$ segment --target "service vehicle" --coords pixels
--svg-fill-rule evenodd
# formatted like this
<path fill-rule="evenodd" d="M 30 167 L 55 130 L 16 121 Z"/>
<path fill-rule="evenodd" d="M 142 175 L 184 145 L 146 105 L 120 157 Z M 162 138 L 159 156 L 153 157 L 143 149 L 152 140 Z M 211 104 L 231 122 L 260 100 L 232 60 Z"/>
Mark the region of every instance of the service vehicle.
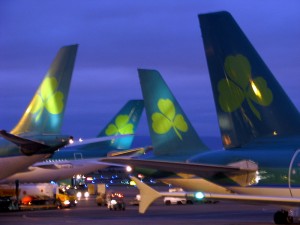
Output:
<path fill-rule="evenodd" d="M 106 199 L 106 185 L 104 184 L 97 184 L 96 188 L 93 189 L 96 189 L 97 193 L 96 200 L 96 204 L 99 206 L 107 206 Z"/>
<path fill-rule="evenodd" d="M 18 194 L 16 194 L 16 189 L 14 185 L 0 185 L 0 197 L 9 197 L 12 203 L 17 203 L 18 207 L 11 207 L 11 209 L 19 208 L 22 209 L 33 209 L 37 208 L 41 209 L 46 208 L 44 209 L 51 208 L 65 208 L 73 206 L 76 206 L 77 202 L 76 193 L 70 189 L 62 186 L 58 186 L 57 184 L 47 183 L 38 183 L 36 184 L 20 184 L 18 190 Z"/>
<path fill-rule="evenodd" d="M 125 210 L 124 194 L 123 196 L 123 194 L 119 192 L 117 192 L 113 193 L 107 194 L 106 199 L 106 203 L 109 210 Z"/>
<path fill-rule="evenodd" d="M 165 197 L 164 200 L 164 204 L 167 205 L 176 204 L 180 205 L 187 204 L 193 204 L 193 200 L 185 197 Z M 171 188 L 170 187 L 169 192 L 183 192 L 185 191 L 181 188 Z"/>

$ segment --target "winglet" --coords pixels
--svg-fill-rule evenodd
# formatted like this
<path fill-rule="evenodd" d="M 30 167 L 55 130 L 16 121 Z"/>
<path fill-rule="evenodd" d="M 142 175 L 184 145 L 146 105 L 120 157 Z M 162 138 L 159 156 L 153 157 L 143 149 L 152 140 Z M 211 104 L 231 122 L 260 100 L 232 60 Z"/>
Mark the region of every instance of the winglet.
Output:
<path fill-rule="evenodd" d="M 158 192 L 149 186 L 140 181 L 139 179 L 133 176 L 130 176 L 131 180 L 135 182 L 137 186 L 140 191 L 141 199 L 139 206 L 139 213 L 140 213 L 144 214 L 148 208 L 154 201 L 160 197 L 162 197 L 161 193 Z"/>

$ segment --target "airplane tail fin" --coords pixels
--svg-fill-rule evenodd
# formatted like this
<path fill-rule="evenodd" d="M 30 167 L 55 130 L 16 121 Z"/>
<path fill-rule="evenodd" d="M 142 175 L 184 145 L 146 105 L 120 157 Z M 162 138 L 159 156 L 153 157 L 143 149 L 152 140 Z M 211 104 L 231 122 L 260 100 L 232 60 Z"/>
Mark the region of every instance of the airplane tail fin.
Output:
<path fill-rule="evenodd" d="M 271 137 L 273 136 L 282 137 L 289 135 L 299 134 L 300 130 L 300 119 L 298 111 L 268 68 L 245 35 L 233 18 L 228 12 L 211 13 L 199 15 L 200 24 L 202 33 L 205 50 L 215 102 L 224 148 L 233 148 L 242 146 L 258 138 Z"/>
<path fill-rule="evenodd" d="M 45 77 L 23 115 L 18 123 L 10 133 L 17 135 L 25 133 L 47 133 L 49 134 L 60 133 L 64 113 L 67 101 L 71 79 L 75 61 L 78 45 L 69 45 L 61 48 L 56 56 Z"/>
<path fill-rule="evenodd" d="M 144 108 L 144 100 L 129 100 L 121 109 L 111 120 L 96 137 L 127 135 L 125 134 L 133 134 L 125 137 L 119 137 L 115 139 L 108 141 L 91 144 L 84 147 L 84 148 L 95 149 L 96 146 L 98 150 L 99 149 L 106 149 L 111 150 L 124 149 L 128 149 L 131 147 L 138 124 L 142 113 Z"/>
<path fill-rule="evenodd" d="M 180 156 L 188 158 L 188 157 L 207 150 L 207 146 L 202 142 L 174 96 L 158 71 L 154 70 L 139 69 L 138 72 L 143 95 L 149 128 L 155 155 L 158 156 Z"/>

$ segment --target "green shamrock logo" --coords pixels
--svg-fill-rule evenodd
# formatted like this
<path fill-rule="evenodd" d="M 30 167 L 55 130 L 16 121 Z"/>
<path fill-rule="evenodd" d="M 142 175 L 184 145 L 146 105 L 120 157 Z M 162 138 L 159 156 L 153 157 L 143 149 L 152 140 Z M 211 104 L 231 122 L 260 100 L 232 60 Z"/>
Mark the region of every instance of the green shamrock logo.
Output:
<path fill-rule="evenodd" d="M 128 124 L 129 119 L 130 119 L 128 115 L 119 115 L 115 120 L 115 124 L 109 124 L 109 125 L 105 131 L 106 135 L 109 135 L 107 136 L 122 134 L 120 135 L 128 134 L 132 134 L 134 133 L 133 128 L 134 128 L 133 124 L 129 123 Z"/>
<path fill-rule="evenodd" d="M 158 107 L 161 113 L 157 112 L 156 112 L 152 114 L 152 129 L 158 134 L 164 134 L 168 132 L 172 127 L 181 141 L 182 137 L 179 131 L 183 132 L 187 132 L 188 128 L 188 126 L 184 119 L 184 117 L 180 114 L 176 114 L 176 110 L 174 105 L 172 101 L 169 99 L 159 99 L 158 103 Z"/>
<path fill-rule="evenodd" d="M 252 111 L 257 118 L 261 120 L 260 112 L 255 108 L 254 103 L 264 106 L 268 106 L 273 101 L 273 95 L 270 89 L 268 88 L 267 83 L 262 77 L 257 77 L 253 79 L 252 77 L 250 64 L 248 60 L 245 56 L 239 54 L 235 56 L 228 56 L 225 60 L 225 70 L 229 78 L 221 80 L 218 84 L 219 98 L 219 102 L 221 109 L 225 112 L 232 112 L 241 107 L 242 103 L 246 100 Z"/>
<path fill-rule="evenodd" d="M 42 114 L 44 109 L 46 109 L 49 113 L 53 114 L 57 114 L 61 113 L 64 107 L 63 99 L 64 97 L 63 93 L 59 91 L 57 91 L 58 84 L 57 80 L 53 77 L 49 77 L 45 78 L 39 90 L 39 93 L 35 95 L 32 102 L 30 108 L 30 112 L 33 114 L 37 114 L 35 119 L 37 122 L 40 118 Z"/>

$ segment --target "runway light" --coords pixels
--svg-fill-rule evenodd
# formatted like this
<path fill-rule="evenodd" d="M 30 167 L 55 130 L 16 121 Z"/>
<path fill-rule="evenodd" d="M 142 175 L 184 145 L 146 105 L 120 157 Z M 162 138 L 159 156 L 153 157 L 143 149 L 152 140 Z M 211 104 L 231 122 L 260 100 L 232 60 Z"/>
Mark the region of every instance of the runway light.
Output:
<path fill-rule="evenodd" d="M 195 194 L 195 198 L 198 199 L 203 199 L 204 198 L 204 194 L 201 192 L 196 192 Z"/>

